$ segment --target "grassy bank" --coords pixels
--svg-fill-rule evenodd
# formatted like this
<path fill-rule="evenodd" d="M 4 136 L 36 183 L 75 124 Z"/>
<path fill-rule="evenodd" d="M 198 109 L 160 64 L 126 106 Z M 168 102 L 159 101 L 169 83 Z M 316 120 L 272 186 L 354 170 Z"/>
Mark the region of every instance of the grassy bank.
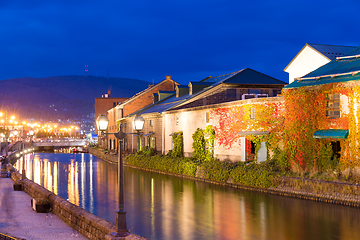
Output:
<path fill-rule="evenodd" d="M 164 155 L 154 155 L 137 153 L 126 157 L 125 161 L 130 165 L 167 172 L 178 174 L 183 174 L 189 176 L 202 178 L 215 181 L 240 184 L 245 186 L 267 188 L 273 186 L 276 182 L 277 173 L 270 162 L 258 163 L 247 163 L 241 162 L 233 163 L 229 163 L 221 161 L 199 161 L 189 158 L 182 158 Z"/>

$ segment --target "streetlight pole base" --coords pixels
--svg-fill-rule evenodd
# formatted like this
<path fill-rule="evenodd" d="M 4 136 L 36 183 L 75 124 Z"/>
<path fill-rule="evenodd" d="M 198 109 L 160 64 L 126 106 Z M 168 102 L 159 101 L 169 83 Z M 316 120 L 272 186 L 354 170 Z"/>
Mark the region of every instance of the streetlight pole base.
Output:
<path fill-rule="evenodd" d="M 129 232 L 112 232 L 110 235 L 110 239 L 114 240 L 117 239 L 115 240 L 120 239 L 127 239 L 127 237 L 131 235 Z"/>

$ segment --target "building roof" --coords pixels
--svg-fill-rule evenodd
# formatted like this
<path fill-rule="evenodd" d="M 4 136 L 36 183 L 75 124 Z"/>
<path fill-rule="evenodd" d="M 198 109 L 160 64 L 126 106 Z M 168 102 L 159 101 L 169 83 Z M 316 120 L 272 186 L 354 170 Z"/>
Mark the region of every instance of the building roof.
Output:
<path fill-rule="evenodd" d="M 333 45 L 317 44 L 309 43 L 308 45 L 315 49 L 316 50 L 320 53 L 324 55 L 330 60 L 334 60 L 337 58 L 335 57 L 340 57 L 345 55 L 354 50 L 358 48 L 357 47 L 351 46 L 343 46 Z"/>
<path fill-rule="evenodd" d="M 134 113 L 131 115 L 142 114 L 157 113 L 161 113 L 165 111 L 170 110 L 180 105 L 187 103 L 191 99 L 193 99 L 219 85 L 223 83 L 233 84 L 266 85 L 285 85 L 286 83 L 256 71 L 248 68 L 234 72 L 214 77 L 209 77 L 201 81 L 206 85 L 211 83 L 210 87 L 203 89 L 203 90 L 191 95 L 187 94 L 180 97 L 176 97 L 176 93 L 162 100 L 157 102 Z"/>
<path fill-rule="evenodd" d="M 218 85 L 222 83 L 245 84 L 258 85 L 264 84 L 269 85 L 286 84 L 288 84 L 284 82 L 277 79 L 264 74 L 249 68 L 247 68 L 231 73 L 222 75 L 215 77 L 210 77 L 202 81 L 205 82 L 213 82 L 212 86 L 214 86 Z"/>
<path fill-rule="evenodd" d="M 165 82 L 168 81 L 170 81 L 176 84 L 177 86 L 178 84 L 178 83 L 170 78 L 167 78 L 162 81 L 154 85 L 150 85 L 149 87 L 142 91 L 134 95 L 133 97 L 129 98 L 117 106 L 122 106 L 127 104 L 142 96 L 144 94 L 159 86 Z"/>
<path fill-rule="evenodd" d="M 337 82 L 345 82 L 349 81 L 360 80 L 360 47 L 343 56 L 338 57 L 334 60 L 326 64 L 312 72 L 300 78 L 298 78 L 290 84 L 284 87 L 285 89 L 320 85 Z"/>
<path fill-rule="evenodd" d="M 301 53 L 306 47 L 309 47 L 315 51 L 322 55 L 330 61 L 336 59 L 336 57 L 340 57 L 345 55 L 357 49 L 359 47 L 349 46 L 330 45 L 322 44 L 306 43 L 305 45 L 297 54 L 285 68 L 284 71 L 288 70 L 287 69 L 295 60 Z"/>

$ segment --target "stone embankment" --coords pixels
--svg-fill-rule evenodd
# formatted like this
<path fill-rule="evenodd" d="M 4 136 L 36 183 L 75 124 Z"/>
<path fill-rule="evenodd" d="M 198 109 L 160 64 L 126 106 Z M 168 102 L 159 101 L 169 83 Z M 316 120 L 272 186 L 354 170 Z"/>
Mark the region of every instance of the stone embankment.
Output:
<path fill-rule="evenodd" d="M 332 203 L 356 207 L 360 207 L 360 185 L 348 183 L 340 182 L 324 181 L 312 179 L 289 177 L 279 177 L 276 183 L 276 187 L 266 188 L 255 188 L 232 183 L 226 183 L 209 180 L 202 178 L 164 172 L 151 169 L 144 169 L 144 170 L 156 172 L 175 176 L 185 178 L 217 184 L 238 188 L 275 194 L 285 196 L 311 200 Z M 96 149 L 90 148 L 89 153 L 94 155 L 108 162 L 116 164 L 117 162 L 117 155 L 110 155 Z M 125 162 L 124 165 L 135 168 L 142 169 L 144 168 L 127 165 Z"/>
<path fill-rule="evenodd" d="M 144 240 L 147 238 L 143 238 L 134 234 L 131 234 L 125 238 L 114 238 L 109 234 L 115 232 L 115 225 L 109 222 L 90 213 L 82 208 L 75 205 L 69 202 L 44 188 L 30 180 L 25 179 L 20 181 L 23 186 L 23 190 L 28 193 L 31 197 L 36 198 L 42 198 L 48 200 L 51 204 L 52 209 L 52 213 L 56 215 L 66 223 L 75 229 L 82 234 L 90 239 L 113 239 L 140 240 Z M 21 180 L 21 175 L 13 169 L 12 170 L 11 178 L 15 181 Z"/>

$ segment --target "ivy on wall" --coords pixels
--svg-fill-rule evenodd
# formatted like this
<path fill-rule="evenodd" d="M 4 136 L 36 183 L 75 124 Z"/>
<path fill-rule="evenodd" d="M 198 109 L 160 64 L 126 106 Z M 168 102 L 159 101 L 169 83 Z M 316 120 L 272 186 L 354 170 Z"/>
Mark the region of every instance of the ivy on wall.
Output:
<path fill-rule="evenodd" d="M 340 165 L 341 169 L 357 167 L 360 167 L 360 150 L 358 146 L 360 142 L 360 137 L 358 129 L 358 124 L 360 120 L 360 115 L 357 111 L 358 106 L 358 101 L 360 98 L 360 88 L 355 81 L 346 83 L 333 83 L 314 87 L 291 89 L 283 90 L 285 102 L 284 144 L 284 152 L 292 168 L 299 168 L 304 171 L 322 171 L 334 161 L 332 157 L 333 153 L 330 143 L 332 141 L 340 141 L 341 150 Z M 347 102 L 341 102 L 341 118 L 331 119 L 326 116 L 326 112 L 327 94 L 340 92 L 340 96 L 346 96 Z M 347 139 L 314 139 L 313 134 L 318 130 L 324 129 L 349 129 L 349 135 Z M 344 111 L 347 104 L 349 112 Z"/>
<path fill-rule="evenodd" d="M 181 131 L 177 132 L 174 132 L 172 136 L 173 145 L 173 149 L 170 152 L 171 156 L 176 157 L 183 157 L 183 132 Z"/>
<path fill-rule="evenodd" d="M 235 144 L 240 144 L 240 137 L 237 133 L 241 131 L 270 131 L 270 135 L 264 135 L 260 136 L 250 135 L 246 136 L 247 140 L 252 140 L 255 144 L 255 152 L 259 151 L 261 142 L 266 142 L 268 149 L 273 149 L 277 148 L 282 139 L 282 134 L 284 119 L 283 102 L 272 102 L 264 101 L 260 103 L 248 103 L 215 109 L 210 112 L 211 119 L 218 119 L 218 123 L 214 127 L 216 134 L 216 144 L 230 149 Z M 251 118 L 251 111 L 256 115 Z"/>
<path fill-rule="evenodd" d="M 212 125 L 208 125 L 205 130 L 198 128 L 192 136 L 193 140 L 193 144 L 192 146 L 194 151 L 193 152 L 193 158 L 199 160 L 200 162 L 205 161 L 210 161 L 214 160 L 214 156 L 213 155 L 214 151 L 215 131 Z"/>

